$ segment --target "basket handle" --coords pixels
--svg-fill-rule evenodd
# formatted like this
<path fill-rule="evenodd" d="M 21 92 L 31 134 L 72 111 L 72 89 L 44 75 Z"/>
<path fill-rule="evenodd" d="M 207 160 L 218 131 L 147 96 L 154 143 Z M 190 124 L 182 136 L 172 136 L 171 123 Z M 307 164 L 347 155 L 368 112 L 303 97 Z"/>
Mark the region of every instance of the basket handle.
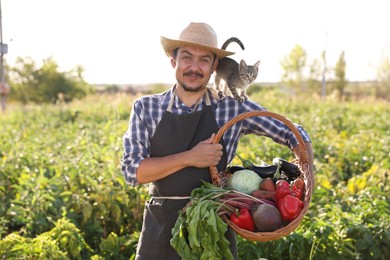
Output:
<path fill-rule="evenodd" d="M 232 126 L 237 122 L 248 118 L 257 116 L 272 117 L 284 123 L 293 133 L 298 140 L 299 150 L 299 165 L 303 168 L 304 166 L 307 167 L 308 161 L 308 156 L 306 147 L 303 139 L 301 135 L 298 130 L 292 122 L 286 118 L 278 114 L 267 111 L 255 110 L 253 111 L 245 112 L 237 116 L 230 120 L 224 125 L 221 127 L 214 137 L 212 143 L 219 143 L 220 140 L 225 132 Z M 210 166 L 210 174 L 212 179 L 212 183 L 217 186 L 220 186 L 221 182 L 216 166 Z"/>

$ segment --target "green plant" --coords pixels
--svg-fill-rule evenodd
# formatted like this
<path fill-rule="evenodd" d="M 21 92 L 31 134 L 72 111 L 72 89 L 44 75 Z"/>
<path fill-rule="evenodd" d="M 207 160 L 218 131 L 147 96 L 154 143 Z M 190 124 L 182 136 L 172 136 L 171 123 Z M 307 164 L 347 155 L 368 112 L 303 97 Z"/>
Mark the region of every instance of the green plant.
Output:
<path fill-rule="evenodd" d="M 0 148 L 0 258 L 10 259 L 20 257 L 50 259 L 128 259 L 134 257 L 142 220 L 144 203 L 148 199 L 147 186 L 129 187 L 120 172 L 121 138 L 127 127 L 131 104 L 135 97 L 129 97 L 122 93 L 89 96 L 81 101 L 76 100 L 68 104 L 22 106 L 10 102 L 6 113 L 1 115 Z M 297 96 L 293 98 L 276 88 L 260 90 L 251 94 L 251 98 L 273 111 L 301 124 L 310 133 L 315 153 L 315 185 L 310 209 L 303 219 L 301 224 L 290 236 L 264 243 L 248 241 L 238 237 L 239 259 L 257 259 L 261 257 L 272 259 L 388 259 L 390 244 L 390 224 L 389 169 L 390 131 L 388 125 L 390 106 L 388 102 L 378 100 L 373 103 L 352 101 L 348 102 L 320 101 L 313 97 Z M 253 161 L 263 161 L 270 164 L 275 156 L 290 160 L 294 157 L 291 151 L 267 138 L 247 135 L 241 139 L 237 153 Z M 65 243 L 66 238 L 76 244 Z M 233 163 L 240 164 L 236 157 Z"/>

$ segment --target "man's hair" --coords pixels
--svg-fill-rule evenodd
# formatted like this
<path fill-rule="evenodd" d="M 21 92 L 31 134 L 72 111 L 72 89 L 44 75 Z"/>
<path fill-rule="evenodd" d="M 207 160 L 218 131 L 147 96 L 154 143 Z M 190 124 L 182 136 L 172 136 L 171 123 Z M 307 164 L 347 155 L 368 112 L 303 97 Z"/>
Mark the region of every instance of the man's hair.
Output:
<path fill-rule="evenodd" d="M 177 48 L 173 50 L 173 58 L 176 59 L 178 53 L 178 49 L 180 48 Z"/>

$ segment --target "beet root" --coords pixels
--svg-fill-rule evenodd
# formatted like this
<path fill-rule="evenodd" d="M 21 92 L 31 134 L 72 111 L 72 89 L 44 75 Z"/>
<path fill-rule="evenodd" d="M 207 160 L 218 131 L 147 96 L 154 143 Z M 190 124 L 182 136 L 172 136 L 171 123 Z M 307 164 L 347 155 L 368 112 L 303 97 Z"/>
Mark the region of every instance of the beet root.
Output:
<path fill-rule="evenodd" d="M 278 229 L 282 226 L 282 220 L 281 215 L 277 207 L 274 206 L 269 204 L 259 204 L 255 210 L 254 210 L 252 215 L 254 220 L 257 231 L 264 232 L 270 232 L 274 231 Z"/>

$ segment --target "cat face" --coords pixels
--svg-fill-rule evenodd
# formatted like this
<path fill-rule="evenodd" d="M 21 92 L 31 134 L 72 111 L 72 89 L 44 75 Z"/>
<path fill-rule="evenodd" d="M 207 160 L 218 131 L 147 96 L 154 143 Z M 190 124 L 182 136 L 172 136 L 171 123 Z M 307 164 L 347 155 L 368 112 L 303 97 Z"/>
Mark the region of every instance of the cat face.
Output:
<path fill-rule="evenodd" d="M 245 61 L 243 60 L 240 61 L 239 70 L 240 77 L 246 84 L 250 84 L 253 83 L 256 78 L 257 78 L 258 74 L 259 67 L 260 61 L 257 62 L 253 65 L 247 65 Z"/>

